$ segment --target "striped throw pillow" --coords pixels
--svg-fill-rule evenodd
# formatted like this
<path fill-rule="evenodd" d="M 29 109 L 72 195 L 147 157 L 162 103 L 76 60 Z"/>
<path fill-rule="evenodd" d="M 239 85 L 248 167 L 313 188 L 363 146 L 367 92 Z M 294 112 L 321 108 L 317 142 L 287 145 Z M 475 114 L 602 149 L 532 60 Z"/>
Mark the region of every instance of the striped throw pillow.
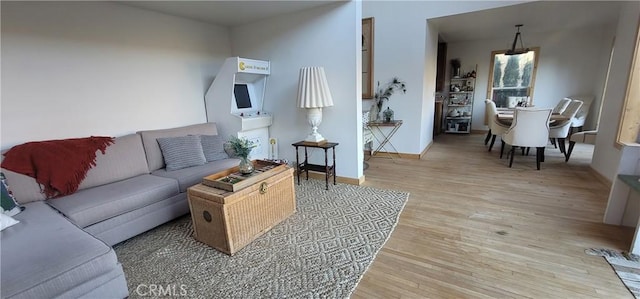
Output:
<path fill-rule="evenodd" d="M 157 139 L 165 162 L 167 171 L 172 171 L 194 166 L 203 165 L 207 162 L 203 150 L 200 136 L 196 135 L 190 135 L 186 136 L 165 138 L 159 138 Z"/>
<path fill-rule="evenodd" d="M 200 135 L 204 154 L 207 161 L 208 162 L 229 158 L 227 154 L 224 149 L 224 140 L 218 135 Z"/>

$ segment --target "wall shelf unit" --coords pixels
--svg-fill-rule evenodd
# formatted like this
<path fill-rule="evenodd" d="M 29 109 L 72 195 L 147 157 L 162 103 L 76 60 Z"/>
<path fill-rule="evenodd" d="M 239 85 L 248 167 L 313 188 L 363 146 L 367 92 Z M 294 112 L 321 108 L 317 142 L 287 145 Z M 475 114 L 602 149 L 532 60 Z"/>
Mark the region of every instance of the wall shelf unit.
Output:
<path fill-rule="evenodd" d="M 473 106 L 475 85 L 475 68 L 473 72 L 467 73 L 472 75 L 457 78 L 455 77 L 450 79 L 448 96 L 446 101 L 445 116 L 445 133 L 462 134 L 466 134 L 471 132 L 471 122 L 473 110 Z"/>

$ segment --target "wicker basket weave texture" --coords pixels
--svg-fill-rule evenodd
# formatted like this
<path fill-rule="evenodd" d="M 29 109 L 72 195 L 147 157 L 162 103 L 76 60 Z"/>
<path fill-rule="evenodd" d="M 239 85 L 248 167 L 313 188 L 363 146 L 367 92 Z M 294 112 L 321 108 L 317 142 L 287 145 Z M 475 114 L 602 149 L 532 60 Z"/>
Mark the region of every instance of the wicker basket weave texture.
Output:
<path fill-rule="evenodd" d="M 293 168 L 287 168 L 280 172 L 237 192 L 229 192 L 199 184 L 188 189 L 188 196 L 194 230 L 194 237 L 198 240 L 228 254 L 233 254 L 282 221 L 295 213 L 296 208 L 293 172 Z"/>

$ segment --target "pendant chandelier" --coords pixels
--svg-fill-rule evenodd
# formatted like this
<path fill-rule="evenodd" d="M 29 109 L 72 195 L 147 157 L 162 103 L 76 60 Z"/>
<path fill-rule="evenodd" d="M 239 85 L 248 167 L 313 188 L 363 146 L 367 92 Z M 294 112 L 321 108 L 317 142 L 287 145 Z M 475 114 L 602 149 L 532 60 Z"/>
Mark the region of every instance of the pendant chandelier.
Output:
<path fill-rule="evenodd" d="M 526 53 L 530 51 L 530 49 L 528 48 L 524 48 L 520 31 L 520 27 L 524 26 L 522 25 L 524 24 L 518 24 L 514 26 L 517 28 L 517 32 L 514 38 L 511 49 L 507 50 L 505 54 L 506 55 L 517 55 Z M 520 48 L 516 48 L 517 43 L 519 38 L 520 42 Z"/>

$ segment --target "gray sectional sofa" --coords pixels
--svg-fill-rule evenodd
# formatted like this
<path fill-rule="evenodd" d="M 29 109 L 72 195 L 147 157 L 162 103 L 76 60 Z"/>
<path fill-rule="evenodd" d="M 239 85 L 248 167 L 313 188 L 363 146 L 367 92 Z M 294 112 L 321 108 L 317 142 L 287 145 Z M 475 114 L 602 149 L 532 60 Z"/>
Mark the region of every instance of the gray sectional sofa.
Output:
<path fill-rule="evenodd" d="M 200 182 L 204 176 L 238 165 L 238 159 L 228 158 L 174 171 L 166 171 L 163 155 L 156 139 L 190 135 L 217 135 L 216 123 L 206 123 L 171 129 L 144 131 L 116 138 L 114 144 L 108 147 L 104 155 L 98 153 L 95 166 L 90 170 L 76 193 L 46 201 L 35 179 L 7 170 L 2 170 L 17 201 L 25 207 L 24 211 L 13 217 L 21 223 L 3 230 L 0 238 L 1 277 L 0 298 L 123 298 L 129 296 L 123 271 L 111 246 L 185 214 L 189 211 L 186 195 L 187 188 Z"/>

